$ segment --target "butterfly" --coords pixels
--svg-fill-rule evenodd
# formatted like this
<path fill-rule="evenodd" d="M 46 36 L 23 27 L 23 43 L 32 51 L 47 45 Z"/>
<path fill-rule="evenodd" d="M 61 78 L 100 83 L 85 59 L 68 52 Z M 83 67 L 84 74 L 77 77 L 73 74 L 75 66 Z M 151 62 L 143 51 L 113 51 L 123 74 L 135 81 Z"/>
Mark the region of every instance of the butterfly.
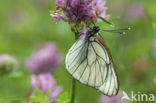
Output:
<path fill-rule="evenodd" d="M 65 62 L 67 71 L 76 79 L 82 83 L 89 86 L 96 88 L 99 91 L 108 96 L 113 96 L 117 95 L 119 89 L 119 85 L 118 78 L 116 73 L 114 64 L 109 50 L 99 33 L 100 29 L 98 26 L 94 26 L 94 27 L 89 29 L 86 33 L 86 36 L 84 40 L 83 38 L 82 40 L 81 35 L 78 39 L 72 46 L 67 53 Z"/>

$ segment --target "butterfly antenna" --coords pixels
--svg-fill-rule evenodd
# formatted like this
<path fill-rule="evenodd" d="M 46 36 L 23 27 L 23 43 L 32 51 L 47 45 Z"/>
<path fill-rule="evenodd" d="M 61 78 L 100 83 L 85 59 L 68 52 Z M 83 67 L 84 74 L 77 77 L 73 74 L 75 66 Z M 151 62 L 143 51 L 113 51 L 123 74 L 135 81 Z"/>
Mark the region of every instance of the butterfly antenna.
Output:
<path fill-rule="evenodd" d="M 132 29 L 129 27 L 127 28 L 120 29 L 112 30 L 102 30 L 102 31 L 115 33 L 122 34 L 126 34 L 126 32 L 124 32 Z"/>

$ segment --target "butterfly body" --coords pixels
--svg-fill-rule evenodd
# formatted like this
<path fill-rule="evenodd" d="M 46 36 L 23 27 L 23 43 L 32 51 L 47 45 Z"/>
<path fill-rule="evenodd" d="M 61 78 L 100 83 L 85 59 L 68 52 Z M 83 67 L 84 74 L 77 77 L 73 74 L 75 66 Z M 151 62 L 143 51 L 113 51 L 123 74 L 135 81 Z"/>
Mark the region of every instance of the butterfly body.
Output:
<path fill-rule="evenodd" d="M 66 68 L 71 75 L 82 83 L 90 86 L 95 88 L 104 94 L 110 96 L 114 96 L 117 94 L 118 90 L 119 89 L 117 76 L 115 71 L 114 66 L 111 55 L 109 50 L 105 44 L 103 39 L 102 38 L 98 33 L 100 30 L 100 28 L 96 26 L 90 29 L 86 32 L 86 36 L 84 40 L 80 38 L 77 40 L 69 50 L 66 56 Z"/>

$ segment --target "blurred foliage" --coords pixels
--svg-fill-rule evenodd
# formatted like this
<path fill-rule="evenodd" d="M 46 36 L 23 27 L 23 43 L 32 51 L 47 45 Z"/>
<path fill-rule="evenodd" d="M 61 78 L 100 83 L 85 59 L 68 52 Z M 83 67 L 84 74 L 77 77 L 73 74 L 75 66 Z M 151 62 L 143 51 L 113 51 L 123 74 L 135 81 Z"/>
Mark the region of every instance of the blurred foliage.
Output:
<path fill-rule="evenodd" d="M 37 91 L 37 95 L 32 95 L 31 98 L 34 102 L 35 100 L 35 103 L 51 103 L 49 99 L 50 97 L 50 90 L 48 93 L 47 91 L 45 95 L 40 89 L 37 89 L 36 93 Z"/>
<path fill-rule="evenodd" d="M 67 92 L 63 92 L 60 96 L 58 100 L 58 103 L 70 103 L 70 94 Z"/>
<path fill-rule="evenodd" d="M 55 20 L 50 17 L 50 12 L 48 11 L 55 9 L 55 0 L 0 0 L 0 5 L 0 54 L 8 53 L 18 58 L 19 64 L 19 68 L 16 72 L 21 75 L 17 76 L 10 76 L 8 75 L 0 77 L 0 103 L 22 103 L 27 97 L 32 88 L 31 87 L 30 79 L 31 73 L 26 69 L 25 65 L 25 61 L 31 54 L 38 45 L 50 41 L 56 42 L 58 47 L 62 53 L 62 64 L 58 71 L 54 72 L 54 76 L 58 84 L 62 85 L 65 91 L 70 91 L 72 82 L 72 78 L 69 74 L 65 69 L 64 61 L 66 53 L 71 46 L 74 42 L 74 34 L 70 30 L 69 25 L 61 21 L 56 26 Z M 115 24 L 115 27 L 112 27 L 102 22 L 97 24 L 102 29 L 110 29 L 130 27 L 133 29 L 128 31 L 126 35 L 121 35 L 104 32 L 100 32 L 109 48 L 113 57 L 120 83 L 120 90 L 126 91 L 129 95 L 132 90 L 137 92 L 138 91 L 149 94 L 152 93 L 156 95 L 156 85 L 153 81 L 156 76 L 156 58 L 153 54 L 153 40 L 156 39 L 156 1 L 154 0 L 146 1 L 148 0 L 138 0 L 140 1 L 132 0 L 120 0 L 116 1 L 108 1 L 106 6 L 110 7 L 108 11 L 111 16 L 119 19 L 114 19 L 110 20 Z M 76 81 L 76 97 L 77 103 L 98 103 L 101 94 L 94 89 L 84 85 Z M 130 7 L 136 3 L 140 3 L 144 6 L 146 13 L 146 19 L 133 20 L 127 19 L 125 15 Z M 146 64 L 144 67 L 144 62 Z"/>

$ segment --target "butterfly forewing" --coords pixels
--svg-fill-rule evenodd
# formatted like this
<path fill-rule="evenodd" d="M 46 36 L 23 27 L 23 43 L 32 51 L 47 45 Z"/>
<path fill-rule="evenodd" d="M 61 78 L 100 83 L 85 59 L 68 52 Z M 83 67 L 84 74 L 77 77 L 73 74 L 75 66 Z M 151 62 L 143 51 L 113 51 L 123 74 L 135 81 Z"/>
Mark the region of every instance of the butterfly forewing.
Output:
<path fill-rule="evenodd" d="M 74 78 L 78 80 L 82 83 L 88 85 L 92 87 L 94 87 L 100 91 L 104 94 L 109 96 L 113 96 L 117 94 L 118 90 L 118 81 L 111 56 L 110 57 L 110 53 L 108 49 L 102 40 L 101 36 L 100 36 L 96 35 L 98 36 L 92 37 L 91 36 L 90 40 L 86 40 L 78 39 L 77 42 L 75 42 L 68 52 L 66 58 L 66 67 L 69 72 Z"/>

